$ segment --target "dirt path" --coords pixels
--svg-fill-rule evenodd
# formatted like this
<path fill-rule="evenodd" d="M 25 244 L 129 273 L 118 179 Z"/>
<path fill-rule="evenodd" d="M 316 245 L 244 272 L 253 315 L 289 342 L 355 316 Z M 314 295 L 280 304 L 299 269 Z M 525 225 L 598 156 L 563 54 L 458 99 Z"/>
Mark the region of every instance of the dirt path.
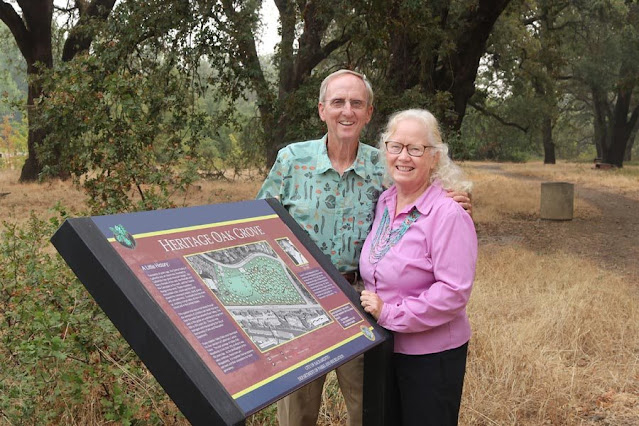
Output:
<path fill-rule="evenodd" d="M 480 238 L 484 237 L 517 240 L 532 250 L 543 252 L 560 250 L 573 253 L 591 260 L 604 269 L 627 275 L 629 279 L 639 282 L 639 193 L 632 194 L 633 198 L 614 193 L 604 189 L 596 189 L 577 184 L 575 188 L 575 197 L 581 199 L 599 211 L 600 214 L 585 218 L 576 217 L 571 221 L 554 221 L 540 220 L 537 215 L 511 217 L 498 225 L 482 225 L 479 229 Z M 539 178 L 505 172 L 497 165 L 479 166 L 482 169 L 506 176 L 529 181 L 546 181 Z"/>

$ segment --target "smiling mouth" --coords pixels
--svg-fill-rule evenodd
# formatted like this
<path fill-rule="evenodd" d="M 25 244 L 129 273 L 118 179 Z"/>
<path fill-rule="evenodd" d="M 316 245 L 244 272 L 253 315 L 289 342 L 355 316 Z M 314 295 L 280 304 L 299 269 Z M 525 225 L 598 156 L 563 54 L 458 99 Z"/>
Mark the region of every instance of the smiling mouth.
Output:
<path fill-rule="evenodd" d="M 346 126 L 350 126 L 354 125 L 354 122 L 350 121 L 341 121 L 340 124 Z"/>
<path fill-rule="evenodd" d="M 415 167 L 401 166 L 396 166 L 396 169 L 403 172 L 408 172 L 413 170 L 414 168 Z"/>

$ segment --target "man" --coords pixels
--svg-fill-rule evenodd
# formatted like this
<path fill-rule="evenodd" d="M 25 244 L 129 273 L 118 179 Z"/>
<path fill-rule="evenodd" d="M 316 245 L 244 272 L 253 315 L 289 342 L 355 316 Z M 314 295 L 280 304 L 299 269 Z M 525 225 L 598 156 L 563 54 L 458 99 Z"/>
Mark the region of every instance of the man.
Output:
<path fill-rule="evenodd" d="M 321 119 L 327 125 L 327 134 L 320 139 L 291 144 L 281 150 L 257 197 L 262 198 L 275 197 L 307 232 L 318 246 L 331 260 L 347 281 L 354 285 L 358 282 L 358 263 L 362 245 L 370 229 L 376 201 L 382 190 L 383 166 L 377 149 L 359 142 L 361 132 L 372 116 L 374 95 L 370 84 L 364 75 L 348 70 L 340 70 L 326 77 L 320 87 L 318 110 Z M 280 426 L 316 425 L 325 376 L 312 382 L 278 402 L 278 419 Z M 363 373 L 363 355 L 337 368 L 336 375 L 346 403 L 349 426 L 362 425 Z M 470 210 L 470 201 L 465 194 L 451 194 L 465 209 Z"/>

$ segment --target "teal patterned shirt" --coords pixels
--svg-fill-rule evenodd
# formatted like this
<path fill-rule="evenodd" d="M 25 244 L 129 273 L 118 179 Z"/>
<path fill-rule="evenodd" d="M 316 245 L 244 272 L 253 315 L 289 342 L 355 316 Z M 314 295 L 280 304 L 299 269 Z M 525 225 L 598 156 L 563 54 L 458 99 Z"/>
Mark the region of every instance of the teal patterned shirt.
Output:
<path fill-rule="evenodd" d="M 328 256 L 339 271 L 343 273 L 357 270 L 361 248 L 371 227 L 376 202 L 383 189 L 382 184 L 384 174 L 379 152 L 376 148 L 360 143 L 355 161 L 341 176 L 332 166 L 327 151 L 325 135 L 322 139 L 291 144 L 280 150 L 274 164 L 256 198 L 276 197 L 293 217 L 307 232 L 320 249 Z"/>

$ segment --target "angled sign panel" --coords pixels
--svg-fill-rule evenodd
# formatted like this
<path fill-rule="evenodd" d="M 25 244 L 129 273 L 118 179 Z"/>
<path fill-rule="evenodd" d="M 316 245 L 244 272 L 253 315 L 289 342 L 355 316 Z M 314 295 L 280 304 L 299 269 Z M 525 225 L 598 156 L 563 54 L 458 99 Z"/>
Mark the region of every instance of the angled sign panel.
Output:
<path fill-rule="evenodd" d="M 241 424 L 246 417 L 360 354 L 388 340 L 388 333 L 368 319 L 359 306 L 357 294 L 275 199 L 66 220 L 52 239 L 53 244 L 136 352 L 190 421 L 195 424 Z"/>

